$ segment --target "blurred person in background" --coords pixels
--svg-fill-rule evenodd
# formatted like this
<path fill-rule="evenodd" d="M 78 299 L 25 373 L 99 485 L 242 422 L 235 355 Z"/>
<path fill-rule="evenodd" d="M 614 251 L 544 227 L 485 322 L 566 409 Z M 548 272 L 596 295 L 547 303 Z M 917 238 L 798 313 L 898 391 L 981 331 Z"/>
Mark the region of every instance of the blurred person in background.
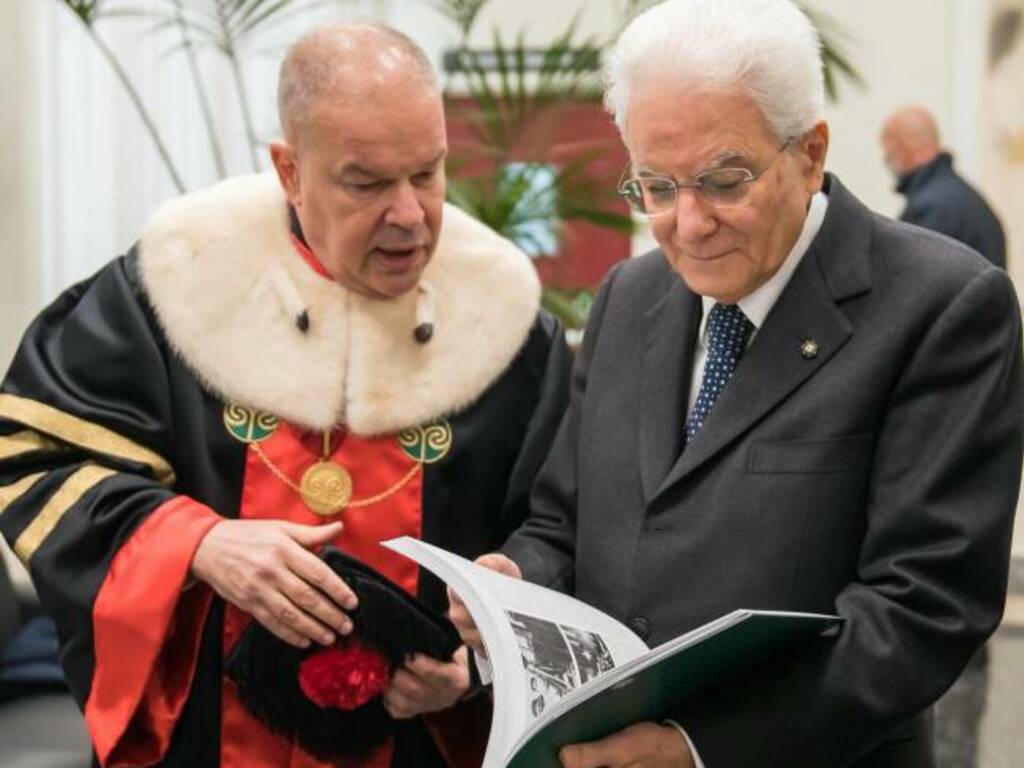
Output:
<path fill-rule="evenodd" d="M 899 219 L 951 237 L 977 251 L 997 267 L 1006 269 L 1006 247 L 1004 231 L 998 218 L 981 194 L 955 171 L 951 154 L 942 148 L 936 123 L 932 115 L 924 108 L 913 106 L 900 109 L 890 116 L 885 123 L 880 138 L 886 164 L 897 179 L 897 191 L 906 198 L 906 206 Z"/>

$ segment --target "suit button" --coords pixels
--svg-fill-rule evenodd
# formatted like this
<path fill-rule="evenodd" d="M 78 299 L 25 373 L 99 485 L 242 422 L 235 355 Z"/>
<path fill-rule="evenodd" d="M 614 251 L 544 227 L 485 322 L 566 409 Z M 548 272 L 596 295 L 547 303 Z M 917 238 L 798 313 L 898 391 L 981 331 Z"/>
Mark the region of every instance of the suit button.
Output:
<path fill-rule="evenodd" d="M 649 621 L 643 617 L 634 617 L 627 622 L 631 630 L 644 641 L 647 642 L 650 636 L 651 632 Z"/>

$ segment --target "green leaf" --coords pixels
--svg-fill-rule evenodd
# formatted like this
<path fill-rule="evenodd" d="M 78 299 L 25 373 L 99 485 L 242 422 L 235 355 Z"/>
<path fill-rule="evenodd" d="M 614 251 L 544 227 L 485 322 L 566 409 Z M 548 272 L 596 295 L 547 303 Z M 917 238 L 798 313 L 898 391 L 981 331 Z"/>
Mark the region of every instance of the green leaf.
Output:
<path fill-rule="evenodd" d="M 91 28 L 101 15 L 101 0 L 61 0 L 62 4 L 78 17 L 85 26 Z"/>
<path fill-rule="evenodd" d="M 428 4 L 456 25 L 464 39 L 468 38 L 480 12 L 489 0 L 435 0 L 431 2 L 428 0 Z"/>
<path fill-rule="evenodd" d="M 593 295 L 587 290 L 571 291 L 545 286 L 542 291 L 542 306 L 561 320 L 567 328 L 580 329 L 585 327 L 593 304 Z"/>
<path fill-rule="evenodd" d="M 855 42 L 850 34 L 846 32 L 834 18 L 822 12 L 811 9 L 804 5 L 800 6 L 818 32 L 822 47 L 821 54 L 825 89 L 827 97 L 834 102 L 838 100 L 838 82 L 840 76 L 856 87 L 862 88 L 867 85 L 861 74 L 852 63 L 844 48 L 845 44 Z"/>

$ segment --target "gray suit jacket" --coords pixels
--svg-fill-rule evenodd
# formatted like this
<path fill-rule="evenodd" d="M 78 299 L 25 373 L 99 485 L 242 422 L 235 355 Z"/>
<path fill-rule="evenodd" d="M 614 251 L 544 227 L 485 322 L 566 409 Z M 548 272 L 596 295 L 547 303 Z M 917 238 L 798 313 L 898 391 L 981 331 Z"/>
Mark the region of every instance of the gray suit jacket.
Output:
<path fill-rule="evenodd" d="M 708 768 L 931 765 L 931 745 L 921 713 L 945 690 L 1000 619 L 1005 594 L 1012 523 L 1022 464 L 1022 387 L 1020 319 L 1016 297 L 1007 275 L 961 245 L 871 213 L 830 175 L 825 185 L 830 201 L 823 226 L 695 440 L 681 452 L 688 389 L 701 305 L 657 252 L 619 265 L 602 286 L 575 370 L 570 408 L 534 489 L 531 517 L 503 548 L 532 580 L 571 592 L 626 623 L 653 646 L 739 607 L 835 613 L 848 619 L 840 638 L 803 648 L 674 713 L 692 737 Z M 807 360 L 799 349 L 810 338 L 818 343 L 818 355 Z"/>

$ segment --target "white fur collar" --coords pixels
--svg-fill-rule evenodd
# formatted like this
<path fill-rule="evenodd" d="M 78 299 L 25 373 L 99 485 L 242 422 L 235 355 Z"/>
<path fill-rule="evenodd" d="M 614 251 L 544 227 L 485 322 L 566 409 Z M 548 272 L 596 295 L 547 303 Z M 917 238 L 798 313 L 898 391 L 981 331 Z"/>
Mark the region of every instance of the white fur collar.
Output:
<path fill-rule="evenodd" d="M 139 263 L 143 284 L 170 344 L 210 390 L 224 399 L 269 412 L 301 426 L 322 429 L 341 423 L 360 435 L 384 434 L 417 425 L 470 406 L 506 368 L 526 339 L 538 311 L 540 286 L 530 260 L 510 243 L 453 206 L 446 206 L 438 247 L 423 276 L 434 287 L 435 325 L 433 340 L 423 346 L 414 342 L 416 291 L 392 301 L 370 300 L 314 273 L 296 253 L 291 243 L 285 200 L 273 174 L 234 178 L 164 204 L 151 219 L 139 246 Z M 311 320 L 308 333 L 299 332 L 280 285 L 292 283 Z"/>

